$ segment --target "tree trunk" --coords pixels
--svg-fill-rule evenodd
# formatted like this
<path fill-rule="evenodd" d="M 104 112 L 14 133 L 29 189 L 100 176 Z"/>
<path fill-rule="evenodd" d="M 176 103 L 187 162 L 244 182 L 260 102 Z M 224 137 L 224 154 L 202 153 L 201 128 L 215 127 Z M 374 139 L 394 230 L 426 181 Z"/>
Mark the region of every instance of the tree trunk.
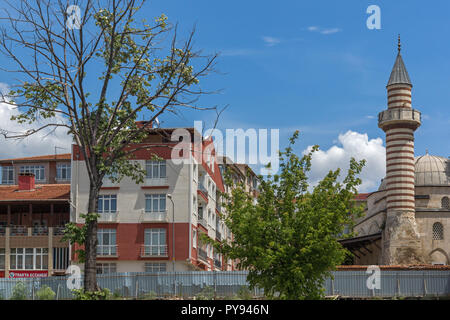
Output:
<path fill-rule="evenodd" d="M 85 244 L 85 254 L 84 287 L 85 291 L 97 291 L 98 289 L 96 277 L 96 267 L 97 245 L 97 225 L 98 227 L 97 219 L 93 220 L 95 221 L 90 221 L 87 225 L 87 232 Z M 97 201 L 99 190 L 91 181 L 90 186 L 88 208 L 88 213 L 97 213 L 98 209 L 98 203 Z"/>

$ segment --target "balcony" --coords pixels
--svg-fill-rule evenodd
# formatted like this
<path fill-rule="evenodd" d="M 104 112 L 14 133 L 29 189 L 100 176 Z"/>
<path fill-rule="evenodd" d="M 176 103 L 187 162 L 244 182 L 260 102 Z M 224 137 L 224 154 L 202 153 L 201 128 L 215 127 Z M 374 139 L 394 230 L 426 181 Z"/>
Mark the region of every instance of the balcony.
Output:
<path fill-rule="evenodd" d="M 118 218 L 119 212 L 120 211 L 115 211 L 117 212 L 99 212 L 100 217 L 98 218 L 98 222 L 101 223 L 112 223 L 119 222 L 119 216 Z"/>
<path fill-rule="evenodd" d="M 64 235 L 65 226 L 55 226 L 57 227 L 53 227 L 53 235 L 55 236 L 59 236 Z"/>
<path fill-rule="evenodd" d="M 203 196 L 203 198 L 207 204 L 208 200 L 208 192 L 207 190 L 202 183 L 199 183 L 198 186 L 198 191 L 202 197 L 200 197 L 197 199 L 201 200 L 202 198 Z"/>
<path fill-rule="evenodd" d="M 97 256 L 100 257 L 117 257 L 118 255 L 117 245 L 98 245 L 97 248 Z"/>
<path fill-rule="evenodd" d="M 28 236 L 28 227 L 20 225 L 14 225 L 10 227 L 10 236 Z"/>
<path fill-rule="evenodd" d="M 198 224 L 199 224 L 206 228 L 207 230 L 208 228 L 208 224 L 206 220 L 206 219 L 203 218 L 203 216 L 198 216 Z"/>
<path fill-rule="evenodd" d="M 202 262 L 208 263 L 207 256 L 207 252 L 204 250 L 200 248 L 198 250 L 198 259 L 204 261 Z"/>
<path fill-rule="evenodd" d="M 408 108 L 400 108 L 396 109 L 390 109 L 383 111 L 378 114 L 378 125 L 381 129 L 386 128 L 387 130 L 389 125 L 399 123 L 407 123 L 415 129 L 421 124 L 421 113 L 416 110 Z"/>
<path fill-rule="evenodd" d="M 33 236 L 37 236 L 48 235 L 48 228 L 44 226 L 34 226 L 32 229 L 32 234 Z"/>
<path fill-rule="evenodd" d="M 168 186 L 168 178 L 166 177 L 162 178 L 145 178 L 144 182 L 144 186 Z"/>
<path fill-rule="evenodd" d="M 143 222 L 168 222 L 168 219 L 166 211 L 160 212 L 145 212 L 145 210 L 143 210 Z"/>
<path fill-rule="evenodd" d="M 150 257 L 168 257 L 168 246 L 166 245 L 142 245 L 141 250 L 141 257 L 145 258 Z"/>

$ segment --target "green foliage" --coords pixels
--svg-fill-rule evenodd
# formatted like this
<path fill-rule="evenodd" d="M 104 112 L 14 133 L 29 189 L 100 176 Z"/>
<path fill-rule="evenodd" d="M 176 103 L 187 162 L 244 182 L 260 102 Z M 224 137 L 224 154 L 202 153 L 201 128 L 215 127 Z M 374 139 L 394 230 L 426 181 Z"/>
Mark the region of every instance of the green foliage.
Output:
<path fill-rule="evenodd" d="M 151 292 L 148 292 L 141 296 L 140 299 L 145 300 L 155 300 L 157 298 L 157 294 L 153 291 L 149 291 Z"/>
<path fill-rule="evenodd" d="M 246 286 L 242 286 L 239 290 L 237 294 L 237 297 L 242 300 L 251 300 L 253 297 L 253 295 L 250 289 Z"/>
<path fill-rule="evenodd" d="M 198 293 L 195 297 L 196 300 L 213 300 L 215 295 L 214 288 L 210 286 L 207 286 L 203 288 L 202 291 Z"/>
<path fill-rule="evenodd" d="M 54 300 L 56 295 L 54 291 L 49 287 L 45 285 L 44 285 L 36 292 L 36 296 L 38 300 Z"/>
<path fill-rule="evenodd" d="M 27 289 L 24 283 L 20 281 L 14 286 L 12 294 L 10 298 L 10 300 L 27 300 L 28 296 L 27 291 Z"/>
<path fill-rule="evenodd" d="M 242 184 L 235 185 L 230 196 L 224 194 L 224 206 L 228 214 L 225 222 L 235 237 L 232 243 L 221 243 L 213 242 L 205 237 L 200 240 L 210 243 L 227 258 L 239 259 L 238 267 L 249 271 L 248 279 L 251 288 L 258 287 L 263 289 L 267 298 L 292 299 L 315 299 L 323 297 L 322 284 L 335 268 L 345 260 L 347 250 L 341 246 L 338 240 L 346 226 L 352 231 L 353 219 L 361 214 L 362 208 L 355 205 L 354 197 L 357 191 L 356 187 L 362 182 L 357 176 L 363 168 L 365 160 L 358 162 L 352 159 L 346 177 L 339 183 L 340 169 L 331 171 L 313 188 L 309 186 L 307 173 L 311 170 L 311 155 L 319 149 L 315 145 L 310 152 L 300 158 L 293 151 L 293 146 L 298 136 L 296 132 L 284 152 L 280 152 L 280 173 L 272 176 L 260 177 L 260 192 L 256 205 Z M 227 183 L 231 185 L 230 178 L 226 177 Z"/>
<path fill-rule="evenodd" d="M 109 289 L 105 288 L 101 290 L 97 291 L 86 291 L 82 288 L 83 289 L 73 289 L 72 292 L 74 296 L 74 300 L 108 300 L 112 298 L 112 295 Z"/>

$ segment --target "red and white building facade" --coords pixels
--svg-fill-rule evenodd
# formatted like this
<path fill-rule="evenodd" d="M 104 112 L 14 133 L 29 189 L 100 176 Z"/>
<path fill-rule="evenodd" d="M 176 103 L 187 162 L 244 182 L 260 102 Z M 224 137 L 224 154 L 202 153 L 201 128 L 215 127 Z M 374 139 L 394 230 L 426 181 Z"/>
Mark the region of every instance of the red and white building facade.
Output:
<path fill-rule="evenodd" d="M 139 184 L 125 176 L 118 184 L 105 177 L 98 201 L 99 210 L 97 269 L 98 273 L 124 272 L 144 272 L 202 270 L 233 270 L 232 261 L 226 261 L 214 251 L 211 245 L 205 245 L 200 242 L 200 233 L 207 234 L 210 238 L 222 241 L 231 241 L 231 236 L 221 218 L 220 193 L 225 191 L 212 140 L 206 140 L 193 128 L 180 129 L 189 133 L 189 140 L 183 140 L 184 151 L 179 150 L 179 138 L 172 142 L 171 137 L 176 129 L 149 129 L 148 138 L 144 141 L 146 148 L 133 152 L 134 158 L 147 172 L 143 183 Z M 87 212 L 89 180 L 83 156 L 78 146 L 72 145 L 71 214 L 71 220 L 81 225 L 85 222 L 79 215 Z M 76 256 L 72 253 L 72 258 L 76 264 Z M 182 161 L 173 161 L 175 153 L 177 159 Z"/>

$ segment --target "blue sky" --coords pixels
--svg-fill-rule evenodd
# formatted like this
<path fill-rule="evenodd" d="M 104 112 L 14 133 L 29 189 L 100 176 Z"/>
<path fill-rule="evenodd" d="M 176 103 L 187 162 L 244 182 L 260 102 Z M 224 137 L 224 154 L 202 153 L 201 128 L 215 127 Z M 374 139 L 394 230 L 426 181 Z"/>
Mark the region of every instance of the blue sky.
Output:
<path fill-rule="evenodd" d="M 386 86 L 397 52 L 397 34 L 401 33 L 403 58 L 413 84 L 413 107 L 423 112 L 423 124 L 416 132 L 416 155 L 424 154 L 427 148 L 429 153 L 446 157 L 450 156 L 450 114 L 449 110 L 450 92 L 450 43 L 447 36 L 450 30 L 449 14 L 450 1 L 433 1 L 433 5 L 418 0 L 378 1 L 347 0 L 343 1 L 324 0 L 310 1 L 253 1 L 160 0 L 146 2 L 143 15 L 150 19 L 164 12 L 172 23 L 178 23 L 181 34 L 186 34 L 196 25 L 195 47 L 206 53 L 221 53 L 216 69 L 220 72 L 202 80 L 202 88 L 210 90 L 222 89 L 221 93 L 201 98 L 200 102 L 206 106 L 230 106 L 221 116 L 218 128 L 269 128 L 280 129 L 280 147 L 286 146 L 288 137 L 298 128 L 302 133 L 296 151 L 301 152 L 311 145 L 318 144 L 329 155 L 323 159 L 338 164 L 343 162 L 332 157 L 333 150 L 350 155 L 368 155 L 378 168 L 375 176 L 367 177 L 371 182 L 363 190 L 374 189 L 384 173 L 384 152 L 380 147 L 384 142 L 384 134 L 377 126 L 377 114 L 386 108 Z M 204 120 L 207 127 L 213 124 L 216 114 L 203 112 L 187 112 L 181 117 L 166 115 L 160 118 L 164 127 L 193 126 L 193 120 Z M 381 8 L 381 30 L 369 30 L 366 25 L 368 6 L 376 4 Z M 8 74 L 0 73 L 0 83 L 9 84 Z M 35 149 L 25 149 L 22 153 L 34 153 Z M 357 148 L 359 143 L 364 144 L 363 150 Z M 326 165 L 317 174 L 326 172 Z"/>
<path fill-rule="evenodd" d="M 196 46 L 206 52 L 222 52 L 217 68 L 223 74 L 213 75 L 202 83 L 209 89 L 224 88 L 222 94 L 208 97 L 202 100 L 205 104 L 230 105 L 221 119 L 219 127 L 253 127 L 280 128 L 283 142 L 296 127 L 303 132 L 299 147 L 317 143 L 325 150 L 336 142 L 338 134 L 351 130 L 368 134 L 369 138 L 384 137 L 383 132 L 377 126 L 377 114 L 386 108 L 386 84 L 395 60 L 397 35 L 401 33 L 403 57 L 413 83 L 413 106 L 422 112 L 424 120 L 416 135 L 416 154 L 423 154 L 427 148 L 431 154 L 449 156 L 450 120 L 449 104 L 450 98 L 450 43 L 447 39 L 450 29 L 448 17 L 450 1 L 433 1 L 433 5 L 428 5 L 423 1 L 364 1 L 358 0 L 336 1 L 202 1 L 151 1 L 148 7 L 153 15 L 164 11 L 171 21 L 179 23 L 180 29 L 187 30 L 195 23 L 197 27 Z M 381 30 L 369 30 L 366 26 L 367 6 L 377 4 L 381 10 Z M 171 119 L 170 124 L 187 125 L 193 118 L 187 115 L 185 119 Z M 205 119 L 211 122 L 214 116 L 200 115 Z M 315 27 L 320 31 L 309 31 L 308 27 Z"/>

